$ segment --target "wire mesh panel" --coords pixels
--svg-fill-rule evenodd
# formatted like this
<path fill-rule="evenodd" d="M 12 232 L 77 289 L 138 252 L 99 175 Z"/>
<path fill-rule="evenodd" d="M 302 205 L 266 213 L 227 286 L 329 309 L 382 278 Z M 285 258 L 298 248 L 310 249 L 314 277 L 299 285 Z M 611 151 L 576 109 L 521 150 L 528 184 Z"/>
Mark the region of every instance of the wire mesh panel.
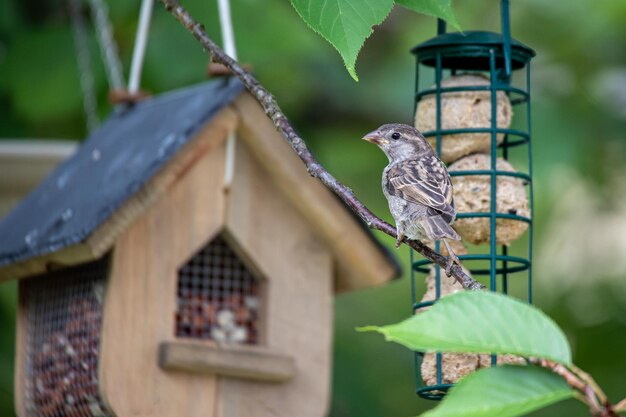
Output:
<path fill-rule="evenodd" d="M 178 270 L 178 299 L 176 317 L 176 336 L 242 344 L 259 344 L 259 310 L 260 306 L 259 289 L 259 282 L 222 237 L 217 237 Z"/>
<path fill-rule="evenodd" d="M 24 408 L 27 417 L 102 417 L 115 416 L 100 395 L 98 373 L 104 289 L 107 277 L 108 261 L 106 257 L 101 260 L 61 270 L 23 281 L 20 288 L 24 302 L 25 320 L 25 344 L 26 350 Z"/>

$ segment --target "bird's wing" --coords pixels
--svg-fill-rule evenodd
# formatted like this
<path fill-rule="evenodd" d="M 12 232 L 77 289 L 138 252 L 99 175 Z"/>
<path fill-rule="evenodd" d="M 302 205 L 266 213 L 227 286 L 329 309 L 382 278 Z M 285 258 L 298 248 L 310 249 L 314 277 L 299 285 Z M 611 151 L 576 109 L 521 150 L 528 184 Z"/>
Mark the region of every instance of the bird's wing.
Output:
<path fill-rule="evenodd" d="M 449 224 L 453 221 L 456 214 L 453 201 L 452 186 L 449 175 L 442 164 L 433 154 L 414 160 L 400 162 L 389 168 L 387 175 L 387 190 L 390 194 L 411 202 L 421 204 L 432 210 L 431 215 L 440 214 Z"/>

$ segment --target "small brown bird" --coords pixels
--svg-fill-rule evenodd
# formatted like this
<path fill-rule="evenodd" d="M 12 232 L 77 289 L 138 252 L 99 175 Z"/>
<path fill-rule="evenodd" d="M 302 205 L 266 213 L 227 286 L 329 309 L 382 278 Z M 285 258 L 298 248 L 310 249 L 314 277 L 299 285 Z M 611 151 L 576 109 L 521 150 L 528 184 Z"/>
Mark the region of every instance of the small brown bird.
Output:
<path fill-rule="evenodd" d="M 450 276 L 452 264 L 460 262 L 451 249 L 446 239 L 460 240 L 460 236 L 450 226 L 456 215 L 453 199 L 451 179 L 445 167 L 422 134 L 415 128 L 402 124 L 386 124 L 364 136 L 364 140 L 376 144 L 388 157 L 389 163 L 383 172 L 382 187 L 389 204 L 390 211 L 396 223 L 397 234 L 396 247 L 399 247 L 404 237 L 414 240 L 426 239 L 443 241 L 450 255 L 445 272 Z"/>

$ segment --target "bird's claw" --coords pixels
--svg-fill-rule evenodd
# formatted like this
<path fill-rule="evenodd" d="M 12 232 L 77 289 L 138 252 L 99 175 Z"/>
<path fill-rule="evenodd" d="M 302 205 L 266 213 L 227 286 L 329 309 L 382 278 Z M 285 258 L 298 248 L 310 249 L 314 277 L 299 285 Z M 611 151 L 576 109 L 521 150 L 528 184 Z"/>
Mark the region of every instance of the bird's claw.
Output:
<path fill-rule="evenodd" d="M 450 277 L 452 276 L 452 269 L 455 263 L 461 267 L 461 263 L 459 259 L 456 255 L 452 250 L 447 240 L 443 239 L 443 242 L 448 252 L 448 255 L 446 263 L 445 270 L 447 276 Z"/>
<path fill-rule="evenodd" d="M 403 234 L 399 234 L 401 235 L 398 235 L 395 244 L 395 248 L 398 249 L 402 243 L 404 239 L 404 235 Z"/>
<path fill-rule="evenodd" d="M 459 265 L 460 266 L 461 265 L 460 261 L 456 255 L 454 255 L 450 254 L 447 259 L 445 268 L 445 272 L 448 277 L 452 277 L 452 269 L 455 264 Z"/>
<path fill-rule="evenodd" d="M 448 277 L 451 277 L 452 275 L 452 271 L 451 271 L 454 264 L 454 262 L 449 256 L 446 263 L 445 272 Z"/>

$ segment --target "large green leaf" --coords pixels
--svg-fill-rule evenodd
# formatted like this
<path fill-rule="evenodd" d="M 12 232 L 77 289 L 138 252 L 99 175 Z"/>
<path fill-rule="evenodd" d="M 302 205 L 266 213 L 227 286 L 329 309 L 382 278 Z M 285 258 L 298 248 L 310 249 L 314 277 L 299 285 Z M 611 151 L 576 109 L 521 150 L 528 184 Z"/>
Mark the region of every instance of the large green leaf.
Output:
<path fill-rule="evenodd" d="M 314 30 L 327 40 L 338 50 L 344 61 L 346 67 L 353 78 L 358 81 L 355 68 L 357 56 L 366 39 L 372 32 L 372 26 L 379 24 L 387 17 L 394 4 L 394 0 L 290 0 L 294 7 L 303 20 Z"/>
<path fill-rule="evenodd" d="M 423 414 L 422 417 L 511 417 L 520 416 L 557 402 L 574 396 L 574 392 L 561 377 L 545 369 L 529 366 L 498 366 L 480 370 L 462 379 L 453 387 L 439 406 Z"/>
<path fill-rule="evenodd" d="M 417 12 L 445 20 L 450 24 L 460 31 L 461 28 L 453 12 L 451 0 L 396 0 L 396 2 L 402 6 Z"/>
<path fill-rule="evenodd" d="M 443 298 L 428 310 L 397 324 L 379 327 L 375 326 L 363 327 L 360 331 L 377 331 L 383 334 L 388 341 L 393 341 L 417 351 L 473 352 L 482 353 L 509 353 L 527 357 L 542 357 L 566 364 L 571 364 L 571 352 L 566 337 L 559 327 L 547 316 L 537 308 L 513 298 L 490 292 L 468 292 L 453 294 Z"/>

